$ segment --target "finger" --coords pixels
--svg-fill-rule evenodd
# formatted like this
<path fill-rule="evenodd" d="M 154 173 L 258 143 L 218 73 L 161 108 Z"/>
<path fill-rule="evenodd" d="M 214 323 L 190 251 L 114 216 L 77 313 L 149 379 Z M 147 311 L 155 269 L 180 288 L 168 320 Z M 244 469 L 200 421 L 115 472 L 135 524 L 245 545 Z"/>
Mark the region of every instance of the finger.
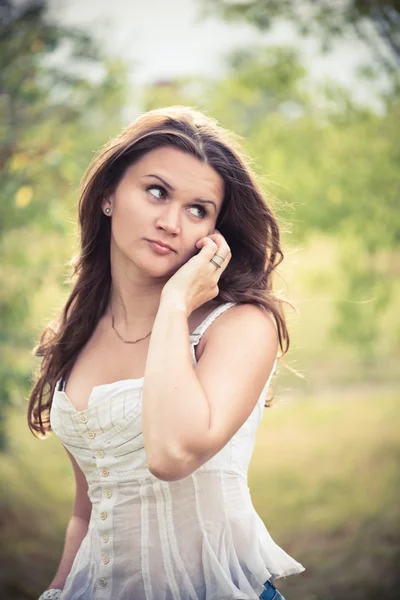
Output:
<path fill-rule="evenodd" d="M 213 262 L 211 264 L 215 266 L 220 276 L 224 271 L 225 271 L 230 261 L 230 254 L 228 257 L 226 252 L 224 252 L 218 251 L 212 258 L 220 267 L 220 268 L 216 267 Z"/>
<path fill-rule="evenodd" d="M 217 237 L 214 233 L 212 236 L 208 236 L 211 237 L 217 244 L 217 248 L 216 252 L 221 256 L 227 259 L 231 257 L 231 251 L 225 239 L 221 236 Z"/>
<path fill-rule="evenodd" d="M 196 247 L 203 249 L 203 254 L 205 250 L 208 256 L 209 253 L 215 253 L 218 247 L 217 243 L 208 236 L 207 236 L 203 238 L 202 238 L 196 243 Z"/>
<path fill-rule="evenodd" d="M 210 260 L 211 265 L 215 267 L 217 276 L 221 276 L 226 269 L 230 261 L 231 256 L 226 249 L 220 250 L 222 249 L 217 249 L 217 250 Z M 215 265 L 216 262 L 219 266 Z"/>
<path fill-rule="evenodd" d="M 229 253 L 230 249 L 223 235 L 218 232 L 219 233 L 214 233 L 209 235 L 208 237 L 214 240 L 219 248 L 220 249 L 226 248 Z"/>
<path fill-rule="evenodd" d="M 211 234 L 198 241 L 197 246 L 202 248 L 200 255 L 211 264 L 215 269 L 216 273 L 220 276 L 229 264 L 231 256 L 231 252 L 229 247 L 226 242 L 225 238 L 220 234 Z M 210 259 L 214 259 L 220 266 L 220 268 L 215 265 Z"/>
<path fill-rule="evenodd" d="M 214 233 L 209 234 L 208 238 L 209 237 L 214 240 L 217 241 L 218 244 L 226 241 L 224 237 L 219 231 L 215 230 Z"/>
<path fill-rule="evenodd" d="M 209 234 L 203 238 L 202 238 L 195 243 L 196 247 L 198 247 L 200 241 L 204 240 L 208 238 L 212 239 L 219 245 L 224 242 L 226 242 L 225 238 L 222 235 L 218 230 L 214 230 L 214 232 Z"/>

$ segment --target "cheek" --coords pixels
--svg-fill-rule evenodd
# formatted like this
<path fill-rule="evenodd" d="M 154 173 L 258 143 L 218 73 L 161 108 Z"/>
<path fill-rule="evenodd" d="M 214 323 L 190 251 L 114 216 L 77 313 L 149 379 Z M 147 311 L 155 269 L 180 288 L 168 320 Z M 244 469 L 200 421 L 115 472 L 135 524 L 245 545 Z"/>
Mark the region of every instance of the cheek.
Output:
<path fill-rule="evenodd" d="M 194 236 L 192 231 L 190 235 L 185 238 L 187 239 L 182 239 L 182 245 L 181 243 L 182 253 L 182 264 L 188 261 L 200 251 L 196 246 L 197 241 L 202 238 L 206 236 L 208 232 L 208 229 L 204 229 L 204 232 L 196 231 Z"/>
<path fill-rule="evenodd" d="M 210 222 L 207 222 L 207 225 L 205 222 L 203 225 L 196 228 L 195 232 L 192 233 L 190 242 L 191 246 L 194 250 L 195 251 L 197 251 L 196 244 L 199 240 L 213 233 L 214 229 L 214 228 Z"/>
<path fill-rule="evenodd" d="M 142 231 L 145 224 L 149 216 L 147 213 L 146 207 L 143 202 L 140 204 L 140 197 L 137 197 L 137 194 L 131 193 L 129 194 L 122 194 L 115 199 L 112 225 L 113 233 L 122 235 L 129 234 L 131 238 L 133 233 Z"/>
<path fill-rule="evenodd" d="M 114 209 L 115 215 L 122 219 L 127 218 L 131 218 L 136 215 L 136 213 L 140 212 L 138 205 L 140 201 L 140 196 L 132 190 L 126 189 L 115 195 Z"/>
<path fill-rule="evenodd" d="M 194 255 L 196 249 L 195 245 L 198 240 L 202 237 L 204 237 L 203 233 L 199 230 L 203 228 L 195 228 L 195 230 L 188 229 L 186 232 L 184 231 L 181 232 L 181 246 L 184 251 L 186 255 Z"/>

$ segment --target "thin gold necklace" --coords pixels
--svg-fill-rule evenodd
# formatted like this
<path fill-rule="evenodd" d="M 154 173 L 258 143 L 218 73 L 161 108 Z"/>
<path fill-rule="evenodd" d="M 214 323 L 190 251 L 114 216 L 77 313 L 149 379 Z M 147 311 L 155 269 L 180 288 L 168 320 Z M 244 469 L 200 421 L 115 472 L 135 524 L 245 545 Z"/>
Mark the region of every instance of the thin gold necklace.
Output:
<path fill-rule="evenodd" d="M 152 330 L 145 336 L 133 341 L 125 340 L 119 333 L 115 327 L 114 322 L 114 316 L 115 315 L 111 314 L 112 318 L 112 327 L 114 331 L 115 331 L 117 335 L 121 340 L 123 342 L 127 344 L 134 344 L 146 338 L 151 334 Z"/>

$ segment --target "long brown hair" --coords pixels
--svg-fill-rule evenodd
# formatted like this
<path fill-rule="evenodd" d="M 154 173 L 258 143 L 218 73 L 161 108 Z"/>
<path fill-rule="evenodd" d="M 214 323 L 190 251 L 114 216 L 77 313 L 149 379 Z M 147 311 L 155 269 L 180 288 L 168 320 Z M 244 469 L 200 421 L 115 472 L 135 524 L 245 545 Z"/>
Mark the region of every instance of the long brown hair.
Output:
<path fill-rule="evenodd" d="M 217 124 L 215 120 L 189 107 L 183 106 L 172 106 L 143 113 L 118 136 L 103 147 L 90 164 L 81 182 L 79 206 L 80 250 L 74 269 L 75 284 L 59 317 L 45 328 L 33 353 L 42 359 L 29 399 L 28 412 L 28 424 L 32 432 L 43 434 L 51 430 L 49 414 L 57 381 L 68 373 L 76 357 L 93 333 L 108 304 L 111 282 L 110 255 L 110 222 L 101 209 L 102 200 L 114 191 L 127 168 L 151 150 L 161 147 L 170 146 L 181 150 L 210 165 L 224 181 L 224 200 L 215 226 L 226 239 L 232 251 L 231 261 L 218 282 L 219 293 L 215 300 L 220 302 L 251 303 L 261 305 L 273 315 L 277 328 L 281 357 L 288 351 L 290 342 L 283 307 L 284 300 L 275 295 L 272 288 L 272 273 L 283 259 L 278 223 L 257 182 L 248 158 L 240 147 L 234 135 Z"/>

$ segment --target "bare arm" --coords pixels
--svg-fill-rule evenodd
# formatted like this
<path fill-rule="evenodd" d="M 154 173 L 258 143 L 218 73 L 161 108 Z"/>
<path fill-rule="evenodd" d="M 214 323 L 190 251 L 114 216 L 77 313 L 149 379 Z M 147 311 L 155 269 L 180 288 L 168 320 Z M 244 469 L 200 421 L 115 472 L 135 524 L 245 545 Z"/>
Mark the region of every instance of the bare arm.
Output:
<path fill-rule="evenodd" d="M 144 443 L 148 457 L 149 470 L 158 478 L 169 481 L 186 477 L 217 453 L 232 437 L 246 420 L 254 408 L 273 366 L 278 351 L 278 337 L 272 318 L 257 306 L 246 304 L 233 307 L 218 318 L 209 329 L 207 343 L 196 367 L 192 366 L 186 308 L 176 294 L 162 297 L 154 325 L 147 358 L 143 391 L 142 416 Z"/>
<path fill-rule="evenodd" d="M 75 557 L 83 539 L 87 533 L 92 507 L 90 500 L 87 494 L 87 481 L 76 461 L 69 451 L 65 450 L 70 459 L 74 470 L 76 483 L 76 495 L 71 518 L 67 527 L 63 553 L 58 569 L 52 581 L 47 589 L 63 589 L 67 577 L 70 572 Z"/>

